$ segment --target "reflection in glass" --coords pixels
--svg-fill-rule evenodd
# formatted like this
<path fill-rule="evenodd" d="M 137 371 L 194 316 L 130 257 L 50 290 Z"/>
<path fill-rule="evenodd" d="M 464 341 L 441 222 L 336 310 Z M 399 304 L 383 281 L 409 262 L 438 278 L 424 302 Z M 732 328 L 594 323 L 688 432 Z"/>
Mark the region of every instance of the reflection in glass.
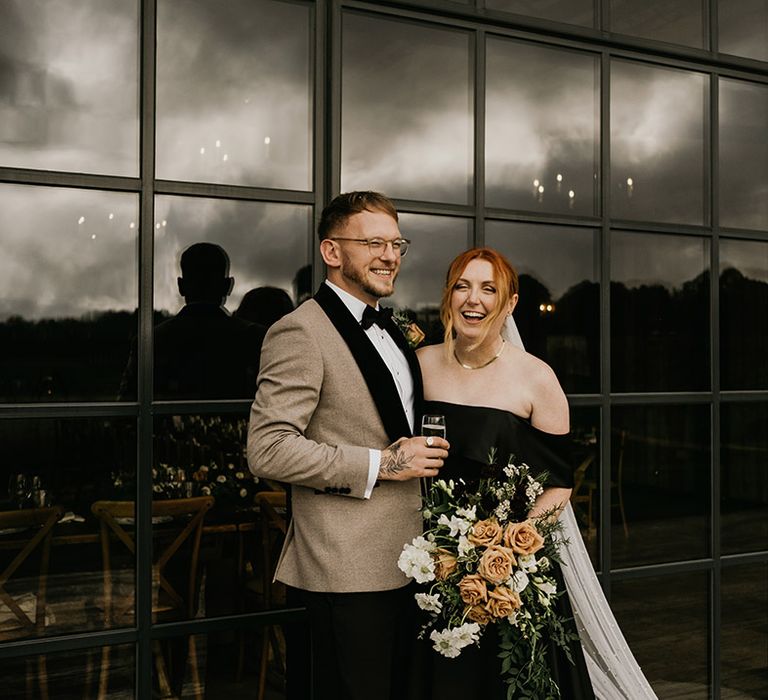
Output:
<path fill-rule="evenodd" d="M 709 241 L 699 237 L 611 232 L 611 378 L 613 391 L 673 391 L 704 390 L 709 387 Z"/>
<path fill-rule="evenodd" d="M 0 166 L 86 172 L 132 176 L 138 175 L 138 65 L 138 1 L 134 0 L 106 3 L 99 0 L 63 0 L 56 2 L 41 0 L 12 0 L 0 3 L 0 95 Z"/>
<path fill-rule="evenodd" d="M 234 614 L 247 609 L 252 611 L 282 607 L 285 602 L 285 586 L 271 580 L 287 527 L 285 491 L 277 484 L 257 479 L 249 472 L 245 452 L 248 418 L 235 415 L 175 415 L 155 418 L 153 452 L 154 534 L 157 556 L 178 531 L 178 521 L 163 516 L 185 509 L 188 518 L 199 516 L 202 540 L 196 543 L 192 532 L 184 542 L 181 558 L 170 560 L 168 571 L 168 584 L 180 592 L 182 601 L 164 615 L 171 614 L 176 619 Z M 195 551 L 200 557 L 200 569 L 192 569 Z M 186 593 L 195 591 L 191 600 Z"/>
<path fill-rule="evenodd" d="M 383 304 L 398 309 L 407 309 L 419 326 L 426 334 L 425 343 L 438 343 L 443 341 L 443 328 L 439 318 L 440 304 L 449 263 L 461 252 L 469 248 L 474 222 L 465 218 L 407 214 L 399 214 L 401 234 L 413 242 L 403 260 L 396 284 L 396 292 L 391 298 L 383 300 Z"/>
<path fill-rule="evenodd" d="M 263 329 L 247 326 L 254 310 L 246 314 L 242 300 L 247 291 L 268 286 L 283 290 L 293 302 L 311 294 L 308 277 L 311 207 L 299 205 L 174 197 L 158 197 L 156 207 L 155 244 L 155 305 L 156 325 L 155 370 L 156 398 L 253 398 Z M 192 284 L 196 271 L 185 273 L 180 269 L 181 253 L 200 242 L 216 244 L 218 252 L 204 251 L 198 272 L 217 277 L 213 286 Z M 133 351 L 126 367 L 125 384 L 135 386 L 136 359 Z M 243 306 L 243 317 L 233 316 L 221 308 L 221 297 L 225 297 L 226 309 L 238 310 Z M 217 264 L 221 248 L 229 259 L 229 270 Z M 225 294 L 230 285 L 223 282 L 227 276 L 235 278 L 230 295 Z M 273 304 L 275 300 L 268 298 L 265 303 Z"/>
<path fill-rule="evenodd" d="M 486 225 L 486 244 L 504 253 L 519 273 L 520 297 L 514 316 L 527 351 L 545 360 L 555 371 L 565 390 L 576 394 L 599 391 L 599 333 L 600 329 L 598 235 L 594 229 L 572 228 L 531 224 L 488 221 Z"/>
<path fill-rule="evenodd" d="M 718 39 L 720 52 L 731 54 L 764 61 L 768 61 L 768 4 L 763 0 L 718 0 Z"/>
<path fill-rule="evenodd" d="M 539 0 L 485 0 L 485 7 L 489 9 L 501 10 L 537 18 L 590 27 L 594 26 L 594 0 L 551 0 L 544 3 Z"/>
<path fill-rule="evenodd" d="M 0 400 L 7 402 L 49 402 L 75 400 L 115 400 L 131 336 L 136 333 L 138 204 L 136 195 L 63 188 L 4 185 L 0 187 L 0 349 Z"/>
<path fill-rule="evenodd" d="M 157 174 L 161 178 L 230 183 L 303 190 L 311 189 L 311 120 L 310 5 L 269 0 L 236 0 L 226 3 L 226 10 L 203 0 L 179 2 L 163 0 L 158 2 L 157 57 Z"/>
<path fill-rule="evenodd" d="M 3 697 L 10 698 L 40 697 L 63 698 L 81 698 L 94 697 L 100 685 L 104 690 L 102 697 L 115 700 L 135 697 L 135 648 L 132 643 L 110 647 L 104 666 L 100 666 L 104 650 L 100 648 L 46 654 L 21 658 L 0 660 L 0 685 L 3 689 Z"/>
<path fill-rule="evenodd" d="M 392 197 L 468 204 L 471 199 L 473 160 L 473 148 L 471 35 L 461 31 L 438 29 L 415 23 L 399 22 L 346 12 L 343 18 L 342 76 L 342 125 L 341 191 L 371 189 L 381 191 Z"/>
<path fill-rule="evenodd" d="M 768 697 L 768 677 L 766 673 L 766 651 L 768 640 L 768 564 L 762 563 L 748 566 L 726 567 L 722 568 L 721 657 L 721 697 L 744 697 L 755 698 Z"/>
<path fill-rule="evenodd" d="M 0 422 L 0 452 L 3 456 L 0 472 L 0 581 L 5 578 L 8 565 L 21 552 L 25 562 L 4 585 L 27 619 L 0 602 L 0 639 L 15 639 L 71 633 L 133 624 L 134 555 L 129 553 L 121 559 L 107 580 L 100 553 L 99 524 L 91 509 L 95 502 L 125 493 L 123 478 L 135 485 L 136 422 L 129 418 L 100 418 L 96 419 L 7 419 Z M 127 613 L 123 620 L 113 620 L 104 613 L 108 583 L 114 600 L 120 600 Z M 40 533 L 50 541 L 50 553 L 46 556 L 44 542 L 28 551 L 24 548 Z M 135 499 L 135 487 L 129 496 Z"/>
<path fill-rule="evenodd" d="M 768 388 L 768 364 L 765 360 L 768 355 L 768 242 L 725 239 L 720 239 L 720 330 L 721 386 L 727 390 Z"/>
<path fill-rule="evenodd" d="M 705 195 L 705 132 L 704 121 L 708 92 L 706 77 L 702 74 L 652 66 L 615 59 L 611 65 L 611 213 L 612 218 L 650 220 L 674 223 L 703 224 Z"/>
<path fill-rule="evenodd" d="M 634 581 L 619 581 L 612 584 L 611 605 L 617 620 L 640 666 L 659 698 L 684 697 L 691 700 L 707 700 L 710 696 L 710 670 L 708 661 L 709 617 L 709 578 L 706 572 L 661 577 L 642 578 Z"/>
<path fill-rule="evenodd" d="M 596 55 L 559 50 L 503 39 L 489 39 L 487 43 L 486 168 L 486 198 L 488 206 L 590 215 L 596 214 L 595 194 L 597 189 L 599 110 L 598 98 L 599 76 L 599 61 Z"/>
<path fill-rule="evenodd" d="M 701 0 L 647 0 L 641 3 L 630 0 L 611 0 L 610 7 L 611 31 L 643 38 L 701 48 L 708 48 L 704 10 L 704 5 Z"/>
<path fill-rule="evenodd" d="M 765 126 L 768 121 L 768 86 L 721 78 L 719 82 L 719 114 L 720 220 L 721 226 L 726 227 L 768 230 L 768 143 L 765 138 Z"/>
<path fill-rule="evenodd" d="M 573 407 L 570 412 L 571 434 L 573 440 L 574 474 L 574 485 L 570 500 L 586 547 L 594 568 L 599 569 L 600 479 L 600 409 L 591 407 Z"/>
<path fill-rule="evenodd" d="M 724 554 L 768 550 L 768 431 L 768 404 L 761 402 L 746 404 L 724 403 L 721 407 L 721 487 L 722 549 Z"/>
<path fill-rule="evenodd" d="M 710 440 L 711 430 L 709 405 L 693 406 L 614 406 L 613 411 L 613 432 L 611 438 L 612 463 L 611 468 L 612 552 L 614 568 L 670 561 L 693 559 L 706 556 L 709 550 L 710 492 Z"/>

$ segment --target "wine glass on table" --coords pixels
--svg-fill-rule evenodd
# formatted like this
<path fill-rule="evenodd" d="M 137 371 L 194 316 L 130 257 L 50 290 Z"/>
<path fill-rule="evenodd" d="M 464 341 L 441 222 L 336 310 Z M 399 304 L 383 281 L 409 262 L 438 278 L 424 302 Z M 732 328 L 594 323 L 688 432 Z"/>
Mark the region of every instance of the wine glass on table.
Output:
<path fill-rule="evenodd" d="M 434 437 L 446 438 L 446 429 L 445 416 L 440 414 L 426 414 L 422 416 L 421 429 L 421 435 L 427 438 Z M 422 497 L 425 497 L 430 493 L 433 477 L 421 478 Z"/>

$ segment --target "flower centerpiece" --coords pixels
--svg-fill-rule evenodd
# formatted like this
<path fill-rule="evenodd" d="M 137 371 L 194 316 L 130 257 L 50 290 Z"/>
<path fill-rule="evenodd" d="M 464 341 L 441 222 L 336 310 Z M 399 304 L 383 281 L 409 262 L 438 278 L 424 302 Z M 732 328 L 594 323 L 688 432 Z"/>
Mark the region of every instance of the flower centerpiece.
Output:
<path fill-rule="evenodd" d="M 258 477 L 254 476 L 246 469 L 238 469 L 232 461 L 222 466 L 212 460 L 209 465 L 202 465 L 192 472 L 191 477 L 196 486 L 196 491 L 201 495 L 213 495 L 216 500 L 217 506 L 244 507 L 252 505 L 259 481 Z"/>
<path fill-rule="evenodd" d="M 543 489 L 546 474 L 534 479 L 526 463 L 516 465 L 512 459 L 502 468 L 495 466 L 495 454 L 492 450 L 487 469 L 476 484 L 439 480 L 433 482 L 424 500 L 425 533 L 404 546 L 397 565 L 424 589 L 415 594 L 417 605 L 429 615 L 422 627 L 421 636 L 428 634 L 435 651 L 448 658 L 458 657 L 465 647 L 477 643 L 489 625 L 497 626 L 499 641 L 500 672 L 508 688 L 509 699 L 524 691 L 526 697 L 559 697 L 560 693 L 550 671 L 547 639 L 562 648 L 570 660 L 569 641 L 577 636 L 568 630 L 554 603 L 563 594 L 554 575 L 552 563 L 559 563 L 556 535 L 562 527 L 552 510 L 533 520 L 527 516 Z"/>

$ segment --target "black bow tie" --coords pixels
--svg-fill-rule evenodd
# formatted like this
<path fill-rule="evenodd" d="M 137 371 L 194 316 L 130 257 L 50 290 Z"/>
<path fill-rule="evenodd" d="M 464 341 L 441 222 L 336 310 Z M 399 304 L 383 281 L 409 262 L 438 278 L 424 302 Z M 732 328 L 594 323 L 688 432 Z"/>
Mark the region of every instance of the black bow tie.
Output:
<path fill-rule="evenodd" d="M 377 310 L 367 304 L 362 315 L 361 325 L 364 330 L 369 329 L 374 323 L 383 329 L 386 327 L 387 323 L 391 320 L 393 312 L 392 308 L 381 307 Z"/>

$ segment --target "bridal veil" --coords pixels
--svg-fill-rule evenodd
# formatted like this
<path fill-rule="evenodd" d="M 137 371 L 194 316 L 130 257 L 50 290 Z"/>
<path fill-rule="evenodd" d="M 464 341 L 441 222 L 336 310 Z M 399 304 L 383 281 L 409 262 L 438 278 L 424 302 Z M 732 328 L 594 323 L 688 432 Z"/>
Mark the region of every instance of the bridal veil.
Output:
<path fill-rule="evenodd" d="M 569 544 L 560 548 L 563 565 L 562 570 L 580 638 L 588 670 L 596 697 L 602 700 L 649 700 L 657 697 L 636 661 L 617 623 L 596 576 L 576 521 L 572 507 L 569 502 L 560 517 L 563 527 L 560 537 Z M 509 314 L 502 333 L 503 337 L 513 345 L 525 349 L 513 317 Z"/>

